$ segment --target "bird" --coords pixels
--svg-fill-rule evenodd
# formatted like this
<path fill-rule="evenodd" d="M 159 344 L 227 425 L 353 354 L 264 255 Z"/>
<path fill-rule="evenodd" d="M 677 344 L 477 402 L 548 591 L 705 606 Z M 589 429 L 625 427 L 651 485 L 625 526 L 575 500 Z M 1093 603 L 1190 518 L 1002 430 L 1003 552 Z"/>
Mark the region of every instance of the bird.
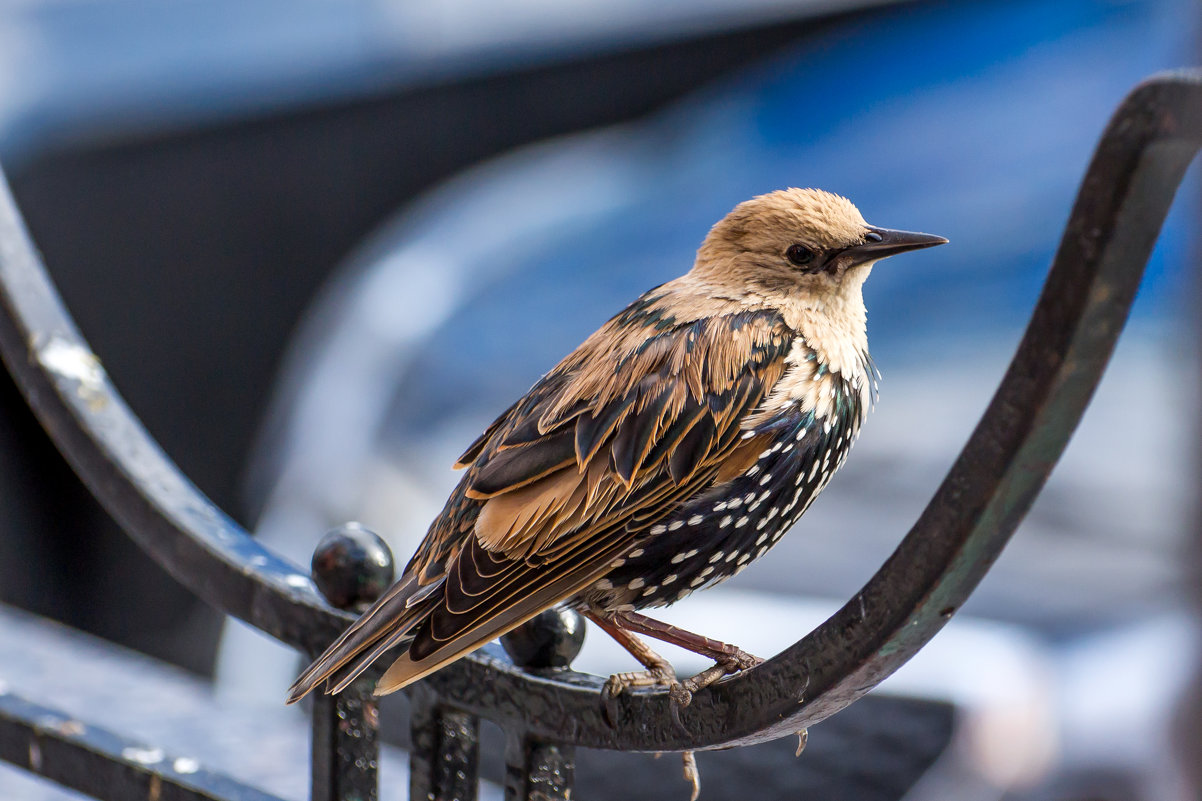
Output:
<path fill-rule="evenodd" d="M 604 689 L 609 699 L 635 686 L 664 685 L 677 706 L 687 705 L 696 690 L 761 661 L 739 648 L 656 621 L 640 611 L 670 605 L 736 575 L 778 542 L 842 466 L 876 398 L 879 375 L 869 354 L 862 288 L 875 263 L 889 256 L 946 243 L 943 237 L 871 226 L 847 198 L 823 190 L 790 188 L 756 196 L 737 205 L 707 233 L 688 272 L 643 294 L 600 327 L 489 425 L 454 464 L 464 474 L 397 581 L 298 677 L 286 700 L 296 702 L 321 684 L 330 693 L 340 692 L 387 652 L 395 652 L 374 693 L 392 693 L 462 657 L 556 604 L 568 603 L 626 648 L 646 669 L 611 676 Z M 676 644 L 714 660 L 713 667 L 683 682 L 641 636 Z"/>

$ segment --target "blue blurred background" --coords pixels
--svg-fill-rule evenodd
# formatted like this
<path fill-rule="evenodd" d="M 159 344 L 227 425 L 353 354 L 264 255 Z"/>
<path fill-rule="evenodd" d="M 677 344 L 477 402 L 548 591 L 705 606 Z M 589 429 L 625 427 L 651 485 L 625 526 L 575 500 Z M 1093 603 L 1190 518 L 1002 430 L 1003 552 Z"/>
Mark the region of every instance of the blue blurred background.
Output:
<path fill-rule="evenodd" d="M 73 0 L 0 5 L 0 160 L 64 298 L 119 388 L 171 456 L 203 490 L 272 545 L 303 564 L 323 530 L 353 518 L 384 534 L 404 559 L 456 479 L 448 467 L 465 443 L 574 345 L 643 290 L 685 272 L 707 228 L 743 198 L 785 186 L 817 186 L 849 196 L 873 224 L 944 234 L 951 245 L 880 265 L 866 288 L 873 353 L 885 376 L 880 403 L 846 469 L 769 560 L 668 615 L 766 655 L 793 641 L 860 586 L 897 543 L 947 469 L 1001 375 L 1044 278 L 1093 146 L 1113 109 L 1136 83 L 1159 70 L 1198 63 L 1201 8 L 1192 0 L 867 2 L 853 0 L 638 2 L 190 2 L 164 5 L 132 0 Z M 1199 181 L 1194 166 L 1158 243 L 1128 331 L 1086 422 L 1027 522 L 962 616 L 889 686 L 891 691 L 955 703 L 960 720 L 952 746 L 909 797 L 1165 799 L 1189 796 L 1170 733 L 1194 650 L 1183 555 L 1197 523 L 1196 284 Z M 0 391 L 0 600 L 161 658 L 215 682 L 218 696 L 274 705 L 296 666 L 294 657 L 201 607 L 139 554 L 78 486 L 5 379 Z M 593 635 L 579 665 L 600 673 L 627 665 Z"/>

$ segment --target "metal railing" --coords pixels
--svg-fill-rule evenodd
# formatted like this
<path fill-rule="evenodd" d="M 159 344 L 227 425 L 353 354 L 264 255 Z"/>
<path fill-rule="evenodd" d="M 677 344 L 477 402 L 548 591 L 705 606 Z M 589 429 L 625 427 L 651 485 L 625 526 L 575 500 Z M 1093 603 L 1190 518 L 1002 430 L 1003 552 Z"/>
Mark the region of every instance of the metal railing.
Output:
<path fill-rule="evenodd" d="M 575 747 L 657 752 L 719 748 L 774 740 L 819 722 L 861 697 L 923 647 L 965 601 L 1023 518 L 1070 438 L 1109 360 L 1175 191 L 1202 142 L 1202 70 L 1158 75 L 1136 88 L 1119 107 L 1097 147 L 1031 322 L 997 392 L 942 485 L 892 556 L 850 601 L 822 625 L 762 665 L 698 692 L 676 723 L 662 690 L 624 694 L 616 699 L 616 718 L 608 719 L 599 700 L 603 678 L 565 670 L 538 670 L 538 656 L 522 668 L 489 649 L 459 661 L 412 687 L 411 798 L 472 799 L 477 791 L 479 718 L 493 720 L 508 734 L 506 796 L 511 799 L 568 799 Z M 153 559 L 205 601 L 312 657 L 352 620 L 326 603 L 308 574 L 265 549 L 203 496 L 162 452 L 115 391 L 58 297 L 0 176 L 0 352 L 42 424 L 98 499 Z M 264 794 L 214 774 L 178 774 L 167 760 L 143 761 L 117 737 L 0 692 L 0 758 L 100 798 L 150 792 L 152 798 L 207 799 L 264 798 Z M 313 799 L 375 799 L 379 751 L 377 710 L 367 675 L 340 696 L 317 698 L 313 710 Z"/>

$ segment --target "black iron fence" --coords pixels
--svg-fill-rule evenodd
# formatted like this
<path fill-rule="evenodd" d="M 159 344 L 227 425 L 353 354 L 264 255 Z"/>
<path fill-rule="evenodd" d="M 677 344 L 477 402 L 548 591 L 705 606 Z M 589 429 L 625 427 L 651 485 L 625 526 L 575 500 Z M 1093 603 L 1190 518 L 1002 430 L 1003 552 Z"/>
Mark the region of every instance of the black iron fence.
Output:
<path fill-rule="evenodd" d="M 571 795 L 575 747 L 657 752 L 712 749 L 768 741 L 805 729 L 853 703 L 904 663 L 947 622 L 982 578 L 1030 506 L 1080 420 L 1121 332 L 1152 247 L 1183 174 L 1202 144 L 1202 70 L 1158 75 L 1135 89 L 1118 109 L 1099 142 L 1030 324 L 994 398 L 942 485 L 898 548 L 861 591 L 825 623 L 770 660 L 696 694 L 676 723 L 662 690 L 620 695 L 611 720 L 600 704 L 601 677 L 571 672 L 571 622 L 545 617 L 510 650 L 524 659 L 520 666 L 493 649 L 481 651 L 444 669 L 412 688 L 411 798 L 474 799 L 478 789 L 479 719 L 495 721 L 507 733 L 507 799 L 566 799 Z M 322 598 L 309 574 L 266 550 L 197 491 L 157 446 L 108 381 L 100 362 L 77 331 L 36 253 L 9 192 L 0 178 L 0 347 L 4 360 L 41 422 L 98 499 L 149 555 L 206 602 L 313 657 L 352 619 Z M 258 799 L 270 796 L 222 776 L 153 754 L 113 734 L 0 690 L 0 758 L 97 798 Z M 340 696 L 315 699 L 312 715 L 312 798 L 374 800 L 377 786 L 378 712 L 367 675 Z M 322 586 L 357 581 L 364 562 L 331 560 Z"/>

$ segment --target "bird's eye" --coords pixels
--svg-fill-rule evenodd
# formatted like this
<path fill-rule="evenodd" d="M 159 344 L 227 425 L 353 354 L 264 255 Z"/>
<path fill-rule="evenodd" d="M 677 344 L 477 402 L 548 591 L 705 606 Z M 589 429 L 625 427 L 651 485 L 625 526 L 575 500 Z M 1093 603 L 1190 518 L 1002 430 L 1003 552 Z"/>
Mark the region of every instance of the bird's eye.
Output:
<path fill-rule="evenodd" d="M 786 258 L 793 264 L 799 266 L 804 266 L 809 264 L 814 260 L 815 256 L 814 251 L 800 244 L 794 244 L 789 247 L 785 254 Z"/>

